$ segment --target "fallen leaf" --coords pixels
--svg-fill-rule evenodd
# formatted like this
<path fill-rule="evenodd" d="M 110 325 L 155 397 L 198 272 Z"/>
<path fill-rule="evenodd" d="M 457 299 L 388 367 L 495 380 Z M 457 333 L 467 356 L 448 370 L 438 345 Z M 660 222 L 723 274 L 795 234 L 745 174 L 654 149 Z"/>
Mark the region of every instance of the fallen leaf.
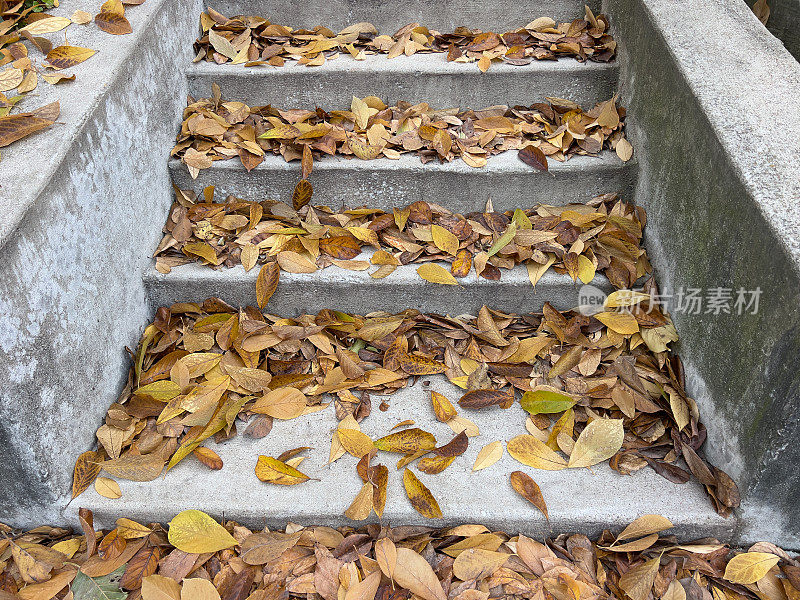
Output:
<path fill-rule="evenodd" d="M 495 441 L 486 445 L 479 451 L 472 469 L 474 471 L 482 470 L 494 464 L 499 461 L 503 454 L 503 444 L 499 441 Z"/>
<path fill-rule="evenodd" d="M 413 507 L 423 516 L 427 518 L 442 518 L 442 513 L 436 500 L 433 496 L 428 488 L 415 476 L 413 472 L 406 468 L 403 475 L 403 481 L 406 492 Z"/>
<path fill-rule="evenodd" d="M 521 471 L 513 471 L 510 476 L 510 481 L 513 488 L 516 492 L 535 506 L 542 512 L 549 522 L 549 516 L 546 503 L 538 485 L 530 476 Z"/>
<path fill-rule="evenodd" d="M 207 552 L 214 552 L 235 546 L 239 544 L 228 531 L 207 514 L 198 510 L 190 509 L 182 512 L 175 516 L 169 524 L 168 537 L 170 543 L 177 548 L 185 552 L 199 554 Z"/>
<path fill-rule="evenodd" d="M 612 457 L 621 449 L 624 437 L 623 419 L 595 419 L 585 427 L 579 436 L 570 455 L 568 467 L 573 468 L 588 467 L 599 463 Z"/>

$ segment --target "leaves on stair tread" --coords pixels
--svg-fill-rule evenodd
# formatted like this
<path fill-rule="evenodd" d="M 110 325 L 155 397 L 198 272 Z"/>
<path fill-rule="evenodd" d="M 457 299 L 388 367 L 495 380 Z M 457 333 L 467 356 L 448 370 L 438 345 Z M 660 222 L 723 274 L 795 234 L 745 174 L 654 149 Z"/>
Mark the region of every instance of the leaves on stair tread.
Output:
<path fill-rule="evenodd" d="M 84 543 L 83 536 L 68 529 L 41 527 L 25 533 L 3 526 L 5 546 L 12 546 L 12 556 L 0 565 L 1 597 L 35 600 L 65 596 L 80 600 L 123 600 L 130 596 L 150 600 L 209 600 L 282 597 L 302 599 L 318 593 L 322 598 L 360 600 L 388 597 L 391 593 L 431 600 L 486 598 L 481 589 L 493 589 L 496 597 L 536 597 L 545 592 L 557 598 L 625 598 L 641 600 L 651 597 L 678 600 L 706 595 L 754 600 L 798 596 L 797 559 L 772 544 L 761 542 L 741 553 L 709 538 L 695 543 L 676 545 L 673 537 L 659 537 L 671 522 L 658 515 L 645 515 L 617 534 L 605 530 L 593 541 L 581 534 L 561 534 L 542 542 L 473 524 L 435 529 L 424 527 L 366 525 L 360 529 L 305 526 L 289 523 L 285 530 L 253 531 L 235 522 L 220 523 L 200 511 L 189 510 L 176 516 L 167 527 L 153 522 L 148 528 L 122 517 L 114 530 L 98 530 L 98 538 L 107 539 L 114 531 L 147 530 L 146 539 L 132 540 L 123 554 L 113 559 L 99 557 L 96 549 L 76 554 L 66 548 Z M 607 548 L 643 534 L 655 540 L 644 548 L 612 553 Z M 24 580 L 21 574 L 34 575 L 23 554 L 42 566 L 36 580 Z M 87 522 L 94 522 L 90 511 L 81 510 Z M 263 570 L 264 577 L 255 577 L 255 569 Z"/>
<path fill-rule="evenodd" d="M 200 170 L 210 168 L 215 161 L 238 157 L 248 171 L 262 163 L 267 154 L 280 155 L 287 162 L 301 160 L 302 178 L 308 177 L 308 164 L 316 158 L 333 155 L 369 160 L 380 158 L 398 159 L 402 154 L 415 153 L 424 164 L 435 159 L 447 163 L 459 158 L 472 168 L 485 167 L 488 158 L 503 152 L 516 150 L 524 163 L 546 171 L 550 160 L 563 162 L 576 155 L 596 156 L 605 149 L 614 150 L 625 138 L 625 107 L 617 107 L 617 97 L 585 109 L 568 100 L 553 98 L 526 106 L 496 106 L 473 109 L 432 108 L 427 102 L 412 104 L 403 100 L 391 107 L 375 96 L 355 100 L 367 107 L 366 112 L 352 112 L 352 106 L 335 109 L 293 107 L 287 110 L 270 105 L 250 107 L 239 101 L 220 102 L 218 98 L 191 99 L 184 113 L 184 122 L 170 155 L 186 163 L 192 177 L 196 178 Z M 618 157 L 630 159 L 630 143 L 619 149 Z"/>
<path fill-rule="evenodd" d="M 462 406 L 514 405 L 522 392 L 521 406 L 534 409 L 526 427 L 530 433 L 508 440 L 508 454 L 525 465 L 552 470 L 588 466 L 610 458 L 610 467 L 627 474 L 649 465 L 668 479 L 687 473 L 676 462 L 685 457 L 693 474 L 705 485 L 722 515 L 739 503 L 735 484 L 721 471 L 712 468 L 692 449 L 702 444 L 698 410 L 676 376 L 674 357 L 654 354 L 638 339 L 613 332 L 597 320 L 573 311 L 560 312 L 545 304 L 543 313 L 519 316 L 483 307 L 477 317 L 428 315 L 410 311 L 359 316 L 330 310 L 289 319 L 266 315 L 251 307 L 238 310 L 215 298 L 201 304 L 183 303 L 159 309 L 154 323 L 147 327 L 130 379 L 141 364 L 141 387 L 129 386 L 110 410 L 97 436 L 104 449 L 111 438 L 117 458 L 102 463 L 113 477 L 149 481 L 193 452 L 211 468 L 220 467 L 218 458 L 201 448 L 213 436 L 218 443 L 237 434 L 236 421 L 298 418 L 326 407 L 326 394 L 332 394 L 340 428 L 359 429 L 356 419 L 368 417 L 371 393 L 390 394 L 406 385 L 410 377 L 440 373 L 465 391 Z M 461 452 L 444 452 L 432 434 L 417 426 L 388 432 L 372 442 L 366 434 L 333 434 L 331 462 L 349 451 L 358 458 L 376 451 L 400 453 L 399 469 L 419 459 L 422 472 L 439 473 Z M 258 478 L 271 484 L 292 485 L 309 480 L 299 466 L 304 458 L 294 453 L 282 458 L 263 457 L 255 461 Z M 477 426 L 459 415 L 446 396 L 428 389 L 433 406 L 430 415 L 447 423 L 456 434 L 478 435 Z M 196 336 L 208 336 L 209 342 L 199 353 L 185 350 Z M 373 484 L 374 502 L 381 506 L 387 500 L 377 479 Z M 685 442 L 676 448 L 671 441 L 679 426 Z M 649 293 L 640 292 L 639 302 L 649 303 Z M 679 401 L 663 402 L 664 390 Z M 624 404 L 617 391 L 623 390 L 631 405 Z M 457 436 L 459 448 L 467 440 Z"/>
<path fill-rule="evenodd" d="M 525 65 L 535 60 L 554 60 L 564 57 L 572 57 L 580 61 L 610 62 L 615 56 L 617 44 L 609 32 L 609 21 L 605 15 L 594 15 L 588 8 L 584 18 L 559 24 L 547 17 L 541 17 L 516 30 L 500 34 L 462 27 L 450 32 L 435 31 L 417 23 L 410 23 L 391 35 L 381 34 L 371 23 L 356 23 L 337 33 L 323 26 L 309 30 L 280 25 L 257 16 L 237 16 L 230 19 L 210 8 L 201 17 L 202 36 L 195 42 L 196 60 L 233 64 L 282 66 L 288 61 L 297 61 L 299 65 L 319 66 L 343 53 L 360 61 L 373 54 L 387 55 L 389 59 L 402 55 L 409 56 L 419 53 L 445 53 L 447 61 L 462 63 L 476 62 L 482 73 L 489 69 L 493 60 L 512 65 Z"/>
<path fill-rule="evenodd" d="M 418 201 L 396 212 L 410 215 L 399 227 L 394 213 L 366 207 L 333 212 L 329 207 L 306 205 L 297 211 L 280 201 L 249 202 L 230 197 L 224 202 L 214 202 L 214 188 L 209 188 L 201 195 L 179 190 L 165 226 L 166 234 L 156 252 L 157 270 L 164 272 L 176 266 L 195 261 L 215 267 L 230 267 L 240 263 L 251 269 L 259 262 L 264 263 L 256 283 L 257 301 L 262 309 L 276 287 L 280 268 L 298 271 L 297 255 L 304 257 L 303 272 L 347 265 L 333 260 L 354 258 L 364 251 L 373 252 L 368 261 L 379 270 L 389 268 L 383 277 L 401 265 L 420 263 L 419 275 L 429 281 L 453 285 L 473 271 L 483 278 L 502 279 L 504 272 L 520 264 L 534 265 L 539 277 L 549 269 L 567 273 L 567 256 L 577 254 L 578 264 L 591 265 L 592 279 L 595 272 L 605 275 L 616 288 L 628 288 L 651 269 L 641 242 L 645 214 L 643 209 L 620 201 L 615 194 L 599 196 L 586 203 L 561 206 L 538 205 L 524 210 L 496 212 L 488 205 L 483 212 L 455 214 L 441 206 Z M 454 237 L 460 248 L 453 256 L 454 243 L 444 241 L 444 234 L 437 234 L 440 245 L 449 246 L 449 251 L 437 247 L 433 232 L 441 229 Z M 589 282 L 586 269 L 580 270 Z"/>

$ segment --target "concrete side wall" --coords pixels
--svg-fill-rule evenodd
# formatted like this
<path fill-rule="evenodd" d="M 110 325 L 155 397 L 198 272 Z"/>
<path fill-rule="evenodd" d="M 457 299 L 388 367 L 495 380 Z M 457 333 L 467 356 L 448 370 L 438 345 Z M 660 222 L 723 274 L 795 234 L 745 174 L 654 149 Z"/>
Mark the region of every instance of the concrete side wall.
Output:
<path fill-rule="evenodd" d="M 797 246 L 800 155 L 785 144 L 799 127 L 800 101 L 800 71 L 796 62 L 753 19 L 746 6 L 714 1 L 705 4 L 703 20 L 692 19 L 694 8 L 667 0 L 609 0 L 605 11 L 615 16 L 616 34 L 623 42 L 622 87 L 630 115 L 628 127 L 639 157 L 640 173 L 636 198 L 648 210 L 647 244 L 664 292 L 700 287 L 704 294 L 716 287 L 762 291 L 758 315 L 720 314 L 687 314 L 671 303 L 681 342 L 688 387 L 698 400 L 709 429 L 708 456 L 738 481 L 750 508 L 743 513 L 742 540 L 754 537 L 797 547 L 800 540 L 800 473 L 795 466 L 800 463 L 800 382 L 795 368 L 800 360 L 800 283 Z"/>
<path fill-rule="evenodd" d="M 0 473 L 0 520 L 17 526 L 57 521 L 71 484 L 72 465 L 78 454 L 90 447 L 101 417 L 118 393 L 130 362 L 122 347 L 135 345 L 150 312 L 141 280 L 171 201 L 167 158 L 185 101 L 186 85 L 182 67 L 190 57 L 200 2 L 160 1 L 150 20 L 135 34 L 141 37 L 130 49 L 121 69 L 109 74 L 106 93 L 97 106 L 80 117 L 83 123 L 49 182 L 30 205 L 15 230 L 4 238 L 0 268 L 0 446 L 3 450 Z"/>
<path fill-rule="evenodd" d="M 789 52 L 793 54 L 797 60 L 800 60 L 800 0 L 768 0 L 768 4 L 770 8 L 770 15 L 766 25 L 769 30 L 782 41 Z M 748 4 L 751 6 L 755 3 L 754 0 L 748 0 Z"/>

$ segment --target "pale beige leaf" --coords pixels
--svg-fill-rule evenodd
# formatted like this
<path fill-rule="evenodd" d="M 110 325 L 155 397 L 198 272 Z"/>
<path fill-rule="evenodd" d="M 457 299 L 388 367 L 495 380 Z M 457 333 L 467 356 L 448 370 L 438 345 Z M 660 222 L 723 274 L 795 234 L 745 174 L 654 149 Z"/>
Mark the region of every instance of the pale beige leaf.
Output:
<path fill-rule="evenodd" d="M 472 468 L 473 471 L 477 471 L 488 467 L 496 463 L 502 457 L 504 449 L 502 443 L 499 441 L 494 441 L 483 447 L 479 452 Z"/>
<path fill-rule="evenodd" d="M 220 596 L 213 583 L 205 579 L 199 578 L 184 579 L 181 591 L 181 600 L 220 600 Z"/>
<path fill-rule="evenodd" d="M 579 436 L 570 455 L 568 466 L 572 468 L 588 467 L 599 463 L 612 457 L 621 449 L 624 438 L 623 420 L 599 418 L 589 423 Z"/>
<path fill-rule="evenodd" d="M 424 600 L 447 600 L 447 596 L 444 592 L 442 586 L 430 565 L 422 556 L 410 549 L 401 547 L 397 551 L 397 558 L 394 576 L 394 581 L 400 586 L 410 591 Z"/>
<path fill-rule="evenodd" d="M 97 493 L 104 497 L 111 499 L 118 499 L 122 496 L 119 484 L 115 480 L 104 477 L 98 477 L 95 481 L 94 486 Z"/>

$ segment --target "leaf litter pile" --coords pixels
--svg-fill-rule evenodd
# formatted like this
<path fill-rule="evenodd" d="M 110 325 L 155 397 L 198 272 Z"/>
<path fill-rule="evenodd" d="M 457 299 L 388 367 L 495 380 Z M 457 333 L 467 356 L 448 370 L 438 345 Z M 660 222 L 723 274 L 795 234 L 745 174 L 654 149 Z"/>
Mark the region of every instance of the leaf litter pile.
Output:
<path fill-rule="evenodd" d="M 171 154 L 186 164 L 192 177 L 212 166 L 214 161 L 238 158 L 248 171 L 258 166 L 268 154 L 281 155 L 286 161 L 301 160 L 302 179 L 309 179 L 314 161 L 324 155 L 339 155 L 367 160 L 379 158 L 399 159 L 403 153 L 415 153 L 424 163 L 437 159 L 446 163 L 458 158 L 474 168 L 486 166 L 488 156 L 516 149 L 522 161 L 539 170 L 548 170 L 548 159 L 564 161 L 575 155 L 597 156 L 603 149 L 614 149 L 622 160 L 630 160 L 633 150 L 624 133 L 625 108 L 617 106 L 616 96 L 587 111 L 568 99 L 553 98 L 528 106 L 494 106 L 478 110 L 454 108 L 435 110 L 425 102 L 413 105 L 403 100 L 390 107 L 377 97 L 353 98 L 350 107 L 339 110 L 280 109 L 271 105 L 252 107 L 237 101 L 222 101 L 220 88 L 213 83 L 213 97 L 196 100 L 190 97 L 180 132 Z"/>
<path fill-rule="evenodd" d="M 616 288 L 631 288 L 636 281 L 652 270 L 641 242 L 646 218 L 644 209 L 620 201 L 614 193 L 596 197 L 587 203 L 562 206 L 538 205 L 532 209 L 496 212 L 489 201 L 484 211 L 463 215 L 421 200 L 389 212 L 363 207 L 337 212 L 325 206 L 311 206 L 312 186 L 304 180 L 295 188 L 293 206 L 276 201 L 250 202 L 230 196 L 223 202 L 214 202 L 214 187 L 206 188 L 201 197 L 190 191 L 178 190 L 165 227 L 165 235 L 156 252 L 156 269 L 165 273 L 176 266 L 196 261 L 214 267 L 232 267 L 240 263 L 248 272 L 258 264 L 276 264 L 282 272 L 307 273 L 333 265 L 350 270 L 369 270 L 372 278 L 388 277 L 399 265 L 422 263 L 417 272 L 427 281 L 453 285 L 471 273 L 490 280 L 501 280 L 502 272 L 524 263 L 534 286 L 549 268 L 589 284 L 598 272 L 604 274 Z"/>
<path fill-rule="evenodd" d="M 73 498 L 93 484 L 101 495 L 119 497 L 119 486 L 109 477 L 151 482 L 191 455 L 212 469 L 223 468 L 221 458 L 204 444 L 213 438 L 218 444 L 235 436 L 239 430 L 254 438 L 269 434 L 274 420 L 289 420 L 333 406 L 339 424 L 331 439 L 330 462 L 349 454 L 359 459 L 356 469 L 364 484 L 345 514 L 356 521 L 384 511 L 389 468 L 372 462 L 379 451 L 399 454 L 404 486 L 412 506 L 426 518 L 443 516 L 435 498 L 408 467 L 419 458 L 417 469 L 428 474 L 440 473 L 462 454 L 479 429 L 456 409 L 453 402 L 467 411 L 507 409 L 519 403 L 521 433 L 505 445 L 510 456 L 528 467 L 550 470 L 588 467 L 607 460 L 613 469 L 625 475 L 648 466 L 672 482 L 685 483 L 693 477 L 704 485 L 718 513 L 727 516 L 739 503 L 739 493 L 732 479 L 697 454 L 707 437 L 695 402 L 685 394 L 681 362 L 667 346 L 678 337 L 669 317 L 648 301 L 655 290 L 651 279 L 642 292 L 618 291 L 609 296 L 604 310 L 593 316 L 556 311 L 547 304 L 541 314 L 513 315 L 482 308 L 477 316 L 448 317 L 408 310 L 398 314 L 378 312 L 363 316 L 328 310 L 291 319 L 265 315 L 253 306 L 238 310 L 217 299 L 160 308 L 139 344 L 126 386 L 97 433 L 98 449 L 81 454 L 74 469 Z M 410 384 L 416 377 L 441 374 L 464 392 L 457 400 L 423 390 L 418 401 L 430 404 L 432 416 L 452 427 L 454 438 L 443 443 L 407 419 L 402 427 L 374 441 L 360 430 L 359 423 L 372 412 L 372 394 L 387 396 Z M 300 485 L 311 478 L 299 469 L 308 448 L 301 447 L 277 457 L 252 457 L 256 477 L 271 485 Z M 534 480 L 522 473 L 512 476 L 511 486 L 547 515 L 546 505 Z M 278 285 L 278 264 L 267 263 L 259 277 L 257 293 L 263 307 Z M 477 468 L 496 462 L 503 449 L 496 444 L 479 457 Z M 380 409 L 388 410 L 390 398 L 382 398 Z"/>
<path fill-rule="evenodd" d="M 470 63 L 475 61 L 482 72 L 488 71 L 493 61 L 514 65 L 526 65 L 535 60 L 556 60 L 563 57 L 573 57 L 580 61 L 610 62 L 615 56 L 617 44 L 609 32 L 608 18 L 604 15 L 595 16 L 587 6 L 584 18 L 558 24 L 551 18 L 541 17 L 516 30 L 500 34 L 459 27 L 452 32 L 442 33 L 416 23 L 406 25 L 392 35 L 382 34 L 371 23 L 356 23 L 337 33 L 322 25 L 311 29 L 296 29 L 256 16 L 239 16 L 229 18 L 210 8 L 200 16 L 203 36 L 195 42 L 196 61 L 205 60 L 216 63 L 243 64 L 248 67 L 261 65 L 282 66 L 288 61 L 296 61 L 299 65 L 318 66 L 343 54 L 363 61 L 368 55 L 385 54 L 390 59 L 403 55 L 410 56 L 419 53 L 445 53 L 447 61 Z"/>
<path fill-rule="evenodd" d="M 673 523 L 659 515 L 642 515 L 617 535 L 605 530 L 594 542 L 583 534 L 563 535 L 540 542 L 523 535 L 512 535 L 472 523 L 443 529 L 414 526 L 317 527 L 289 524 L 284 531 L 253 531 L 233 521 L 220 523 L 198 509 L 177 514 L 167 526 L 119 518 L 112 530 L 95 530 L 92 512 L 81 508 L 82 535 L 57 527 L 40 527 L 22 534 L 0 524 L 0 599 L 5 600 L 257 600 L 319 599 L 326 600 L 485 600 L 496 598 L 564 599 L 677 600 L 708 598 L 718 600 L 796 600 L 800 595 L 800 561 L 772 543 L 758 542 L 742 553 L 709 538 L 682 544 L 665 532 Z"/>

